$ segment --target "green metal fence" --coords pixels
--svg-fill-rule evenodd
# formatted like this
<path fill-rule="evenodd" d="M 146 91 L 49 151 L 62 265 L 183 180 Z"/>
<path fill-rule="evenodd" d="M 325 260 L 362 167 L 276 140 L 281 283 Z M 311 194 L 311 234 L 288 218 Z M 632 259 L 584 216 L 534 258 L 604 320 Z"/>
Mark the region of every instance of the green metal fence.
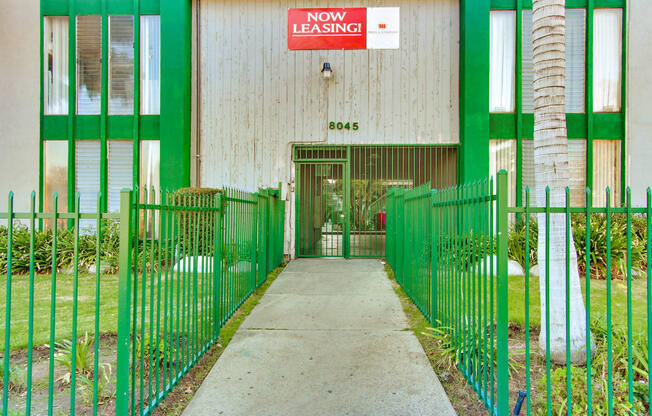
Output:
<path fill-rule="evenodd" d="M 490 413 L 498 415 L 515 414 L 522 404 L 521 414 L 648 415 L 652 394 L 647 363 L 652 345 L 652 243 L 652 192 L 648 190 L 646 207 L 632 207 L 630 189 L 626 193 L 626 205 L 619 207 L 591 207 L 592 193 L 587 190 L 585 207 L 571 207 L 569 191 L 564 206 L 552 206 L 550 191 L 546 192 L 546 204 L 531 206 L 529 189 L 524 207 L 508 207 L 507 202 L 508 187 L 505 172 L 499 172 L 495 185 L 490 179 L 443 190 L 416 189 L 408 191 L 393 188 L 387 195 L 387 259 L 398 281 L 439 334 L 446 334 L 440 338 L 453 352 L 457 366 Z M 518 260 L 523 264 L 523 273 L 508 276 L 508 262 Z M 539 257 L 541 278 L 533 273 Z M 579 271 L 581 279 L 573 279 L 573 267 Z M 578 309 L 573 304 L 578 298 L 584 302 Z M 539 237 L 543 253 L 537 257 Z M 584 295 L 573 297 L 574 290 Z M 611 201 L 608 188 L 606 201 Z"/>
<path fill-rule="evenodd" d="M 147 415 L 152 411 L 217 339 L 220 328 L 283 259 L 284 201 L 280 200 L 280 190 L 268 189 L 253 193 L 227 189 L 216 195 L 191 195 L 175 193 L 122 191 L 120 213 L 101 213 L 102 199 L 98 196 L 97 213 L 79 213 L 79 195 L 74 213 L 58 213 L 55 195 L 52 213 L 37 213 L 33 194 L 30 212 L 15 212 L 11 193 L 7 212 L 0 213 L 0 269 L 6 276 L 0 302 L 5 302 L 0 316 L 5 343 L 1 353 L 2 415 L 27 414 L 86 414 Z"/>

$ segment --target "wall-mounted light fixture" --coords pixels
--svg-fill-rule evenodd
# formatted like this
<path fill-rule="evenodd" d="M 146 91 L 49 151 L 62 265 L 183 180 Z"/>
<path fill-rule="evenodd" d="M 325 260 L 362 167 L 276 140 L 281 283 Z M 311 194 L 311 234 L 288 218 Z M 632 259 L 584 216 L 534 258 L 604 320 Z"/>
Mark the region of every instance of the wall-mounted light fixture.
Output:
<path fill-rule="evenodd" d="M 333 72 L 332 70 L 329 62 L 324 62 L 322 67 L 321 72 L 324 78 L 327 79 L 331 78 Z"/>

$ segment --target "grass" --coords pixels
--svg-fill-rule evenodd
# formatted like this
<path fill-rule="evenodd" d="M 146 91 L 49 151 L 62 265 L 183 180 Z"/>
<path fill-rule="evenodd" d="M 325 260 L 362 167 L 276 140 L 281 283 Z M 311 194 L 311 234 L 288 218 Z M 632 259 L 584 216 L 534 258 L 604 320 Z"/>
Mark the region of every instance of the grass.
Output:
<path fill-rule="evenodd" d="M 508 317 L 510 322 L 521 326 L 525 326 L 525 278 L 521 276 L 510 276 L 509 281 L 508 295 L 509 303 Z M 646 312 L 647 304 L 647 284 L 645 279 L 632 280 L 632 323 L 634 332 L 643 333 L 647 330 Z M 627 281 L 612 280 L 612 296 L 611 300 L 612 310 L 612 318 L 614 325 L 627 326 Z M 591 279 L 590 283 L 591 289 L 591 316 L 595 317 L 598 313 L 606 315 L 608 301 L 607 297 L 606 280 L 599 280 Z M 530 276 L 530 327 L 540 327 L 540 305 L 539 278 L 535 276 Z M 585 284 L 585 279 L 581 279 L 582 290 L 586 301 Z"/>
<path fill-rule="evenodd" d="M 29 280 L 27 276 L 14 276 L 11 288 L 11 326 L 10 330 L 11 338 L 11 351 L 28 348 L 29 309 Z M 50 335 L 51 275 L 35 275 L 34 290 L 34 346 L 48 344 Z M 72 332 L 73 294 L 73 275 L 58 274 L 56 282 L 56 313 L 55 332 L 57 341 L 64 339 L 69 339 Z M 78 288 L 78 308 L 77 312 L 78 334 L 82 335 L 86 332 L 94 333 L 96 296 L 95 295 L 95 274 L 80 274 Z M 118 275 L 102 275 L 100 286 L 100 329 L 102 333 L 116 333 L 117 329 L 118 295 Z M 6 276 L 1 276 L 0 281 L 0 304 L 5 305 L 0 312 L 0 320 L 2 324 L 0 328 L 0 351 L 4 351 L 4 345 L 6 314 Z"/>
<path fill-rule="evenodd" d="M 15 352 L 28 348 L 29 311 L 29 280 L 27 276 L 21 275 L 12 278 L 11 293 L 10 351 Z M 33 346 L 50 344 L 50 315 L 52 279 L 50 274 L 35 275 L 34 290 L 34 313 Z M 55 340 L 59 342 L 65 339 L 71 339 L 73 318 L 73 275 L 58 273 L 56 283 Z M 99 318 L 101 334 L 116 334 L 118 317 L 118 275 L 109 274 L 100 276 Z M 96 289 L 95 274 L 79 274 L 78 287 L 77 333 L 80 337 L 86 332 L 93 334 L 95 330 L 96 308 Z M 243 281 L 248 280 L 248 274 L 238 273 L 227 273 L 224 282 L 230 289 L 222 297 L 224 314 L 234 309 L 245 295 L 246 291 Z M 0 352 L 4 351 L 6 308 L 2 306 L 0 313 Z M 6 305 L 6 276 L 0 276 L 0 305 Z M 145 306 L 145 321 L 148 326 L 150 315 L 150 281 L 148 280 L 145 290 L 148 300 Z M 138 316 L 138 327 L 140 327 L 142 281 L 141 279 L 138 289 L 139 303 Z M 176 289 L 178 279 L 168 279 Z M 198 288 L 201 296 L 201 283 Z"/>

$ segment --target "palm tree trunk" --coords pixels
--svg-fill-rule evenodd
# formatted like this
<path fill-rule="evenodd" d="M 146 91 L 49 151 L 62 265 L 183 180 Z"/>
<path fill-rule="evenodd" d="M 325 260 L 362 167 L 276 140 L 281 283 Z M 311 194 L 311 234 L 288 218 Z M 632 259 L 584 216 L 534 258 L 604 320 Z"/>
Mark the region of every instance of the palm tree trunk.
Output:
<path fill-rule="evenodd" d="M 565 0 L 533 0 L 533 13 L 534 109 L 534 152 L 537 204 L 545 207 L 547 185 L 550 189 L 551 206 L 562 207 L 566 202 L 566 188 L 569 184 L 569 169 L 565 106 Z M 550 355 L 554 362 L 565 363 L 567 342 L 566 321 L 566 237 L 565 215 L 552 213 L 549 226 L 550 238 L 548 243 L 550 252 L 549 269 L 550 305 L 546 305 L 546 227 L 545 214 L 539 214 L 539 232 L 538 255 L 540 267 L 541 325 L 539 344 L 541 353 L 546 353 L 546 306 L 550 307 Z M 572 235 L 568 235 L 570 242 L 570 340 L 571 361 L 576 364 L 584 363 L 586 358 L 586 313 L 581 290 L 576 253 Z"/>

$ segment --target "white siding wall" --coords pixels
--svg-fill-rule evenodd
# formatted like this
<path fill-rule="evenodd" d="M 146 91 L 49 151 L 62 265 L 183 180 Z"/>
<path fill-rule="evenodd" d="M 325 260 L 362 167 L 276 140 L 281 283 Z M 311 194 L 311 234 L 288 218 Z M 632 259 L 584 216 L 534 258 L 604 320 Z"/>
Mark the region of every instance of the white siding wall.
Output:
<path fill-rule="evenodd" d="M 459 139 L 458 106 L 459 0 L 418 0 L 400 3 L 383 0 L 353 3 L 346 1 L 289 1 L 271 2 L 263 0 L 201 0 L 200 5 L 200 81 L 200 151 L 201 155 L 200 182 L 202 186 L 234 185 L 253 190 L 260 186 L 275 186 L 292 181 L 291 145 L 297 142 L 306 143 L 313 142 L 373 144 L 427 143 L 457 143 Z M 287 14 L 289 8 L 387 6 L 401 7 L 401 48 L 397 50 L 349 51 L 289 51 L 287 45 Z M 360 122 L 359 131 L 327 130 L 329 121 Z M 334 77 L 327 81 L 321 78 L 320 68 L 325 61 L 332 63 Z"/>
<path fill-rule="evenodd" d="M 652 186 L 652 176 L 650 172 L 650 162 L 652 158 L 652 117 L 650 117 L 650 110 L 652 95 L 652 27 L 650 23 L 652 19 L 652 10 L 649 0 L 631 0 L 628 7 L 627 76 L 627 123 L 628 183 L 632 188 L 632 201 L 634 205 L 645 206 L 646 196 L 645 190 L 648 186 Z"/>
<path fill-rule="evenodd" d="M 40 71 L 39 64 L 40 44 L 39 1 L 3 0 L 0 7 L 0 99 L 0 144 L 2 148 L 0 155 L 0 211 L 7 211 L 7 193 L 11 190 L 15 192 L 14 209 L 24 211 L 29 209 L 30 194 L 33 189 L 38 192 L 39 162 L 39 77 Z"/>

